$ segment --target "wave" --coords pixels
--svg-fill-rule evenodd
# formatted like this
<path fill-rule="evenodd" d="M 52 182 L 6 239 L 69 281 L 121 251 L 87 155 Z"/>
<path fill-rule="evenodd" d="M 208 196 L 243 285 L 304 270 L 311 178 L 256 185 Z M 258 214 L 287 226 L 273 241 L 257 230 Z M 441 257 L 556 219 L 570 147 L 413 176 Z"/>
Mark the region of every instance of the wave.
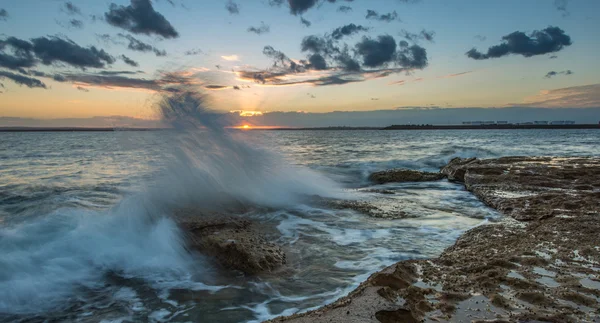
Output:
<path fill-rule="evenodd" d="M 250 140 L 243 132 L 225 128 L 232 125 L 228 115 L 208 109 L 209 99 L 206 95 L 186 88 L 161 98 L 156 106 L 164 121 L 172 126 L 172 130 L 159 133 L 168 137 L 172 159 L 165 172 L 147 184 L 145 190 L 126 198 L 108 210 L 99 211 L 86 208 L 63 208 L 16 225 L 0 227 L 0 314 L 26 314 L 65 309 L 73 300 L 85 301 L 85 294 L 105 288 L 107 273 L 113 273 L 125 277 L 140 279 L 154 288 L 170 288 L 183 285 L 187 288 L 216 289 L 206 281 L 209 276 L 208 264 L 201 257 L 188 253 L 178 227 L 171 216 L 176 208 L 193 207 L 201 214 L 208 212 L 221 212 L 234 205 L 279 207 L 294 204 L 308 196 L 315 195 L 338 197 L 341 191 L 333 182 L 307 169 L 287 164 L 275 153 Z"/>

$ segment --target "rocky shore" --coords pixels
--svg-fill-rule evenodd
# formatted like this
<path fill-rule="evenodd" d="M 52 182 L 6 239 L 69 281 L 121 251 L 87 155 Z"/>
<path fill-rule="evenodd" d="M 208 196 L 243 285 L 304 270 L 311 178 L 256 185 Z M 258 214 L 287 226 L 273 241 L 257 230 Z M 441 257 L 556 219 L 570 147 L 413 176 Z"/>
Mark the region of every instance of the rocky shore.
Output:
<path fill-rule="evenodd" d="M 313 311 L 275 319 L 270 322 L 438 322 L 442 321 L 463 322 L 600 322 L 600 158 L 507 157 L 487 160 L 455 158 L 439 174 L 397 170 L 374 174 L 371 178 L 374 182 L 436 180 L 444 177 L 462 184 L 485 203 L 506 215 L 501 221 L 478 226 L 466 232 L 436 259 L 402 261 L 374 274 L 347 296 L 327 306 Z"/>

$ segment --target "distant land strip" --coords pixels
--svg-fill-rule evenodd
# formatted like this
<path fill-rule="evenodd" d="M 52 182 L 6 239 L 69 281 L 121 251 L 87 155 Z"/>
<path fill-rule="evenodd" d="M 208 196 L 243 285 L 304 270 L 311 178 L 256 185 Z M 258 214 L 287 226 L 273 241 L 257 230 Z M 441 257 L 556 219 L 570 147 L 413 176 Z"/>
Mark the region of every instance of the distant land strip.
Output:
<path fill-rule="evenodd" d="M 242 131 L 255 130 L 268 131 L 312 130 L 500 130 L 523 129 L 600 129 L 600 124 L 573 124 L 559 125 L 545 124 L 541 125 L 521 124 L 501 124 L 479 125 L 424 125 L 393 125 L 386 127 L 346 127 L 342 126 L 324 127 L 282 127 L 247 129 L 236 129 Z M 0 132 L 105 132 L 128 131 L 160 131 L 169 130 L 169 128 L 136 128 L 102 127 L 0 127 Z"/>

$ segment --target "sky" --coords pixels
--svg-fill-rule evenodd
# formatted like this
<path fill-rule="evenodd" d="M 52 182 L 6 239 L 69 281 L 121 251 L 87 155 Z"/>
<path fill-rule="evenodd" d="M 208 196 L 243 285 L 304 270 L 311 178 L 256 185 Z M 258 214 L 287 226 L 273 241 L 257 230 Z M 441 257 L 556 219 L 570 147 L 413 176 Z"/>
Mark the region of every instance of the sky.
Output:
<path fill-rule="evenodd" d="M 106 1 L 62 0 L 0 0 L 0 126 L 57 124 L 64 125 L 145 125 L 147 120 L 157 118 L 153 103 L 162 95 L 173 93 L 181 85 L 200 88 L 210 93 L 212 108 L 224 111 L 243 111 L 244 122 L 276 126 L 381 125 L 417 122 L 428 123 L 448 123 L 480 117 L 512 120 L 566 118 L 582 122 L 600 117 L 600 64 L 597 58 L 600 51 L 600 0 L 485 1 L 475 0 L 239 0 L 194 1 L 190 0 L 110 0 Z M 258 116 L 250 117 L 247 111 L 260 112 Z"/>

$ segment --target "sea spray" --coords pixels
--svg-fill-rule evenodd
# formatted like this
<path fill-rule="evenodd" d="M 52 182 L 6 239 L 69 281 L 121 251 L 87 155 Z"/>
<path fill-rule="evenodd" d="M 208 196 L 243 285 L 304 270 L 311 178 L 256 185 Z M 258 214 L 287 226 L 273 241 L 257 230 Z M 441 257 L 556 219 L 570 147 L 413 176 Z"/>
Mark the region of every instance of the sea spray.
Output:
<path fill-rule="evenodd" d="M 80 208 L 63 208 L 16 226 L 0 228 L 0 315 L 21 315 L 64 310 L 78 304 L 86 304 L 108 288 L 121 289 L 107 282 L 107 276 L 116 275 L 125 279 L 140 279 L 148 285 L 158 289 L 180 288 L 218 290 L 220 286 L 210 286 L 208 280 L 207 263 L 197 256 L 187 254 L 181 232 L 171 217 L 177 208 L 193 206 L 200 213 L 214 211 L 223 212 L 236 205 L 278 207 L 290 205 L 309 195 L 336 196 L 340 191 L 336 185 L 311 171 L 287 164 L 274 153 L 249 140 L 248 134 L 227 128 L 235 121 L 230 114 L 216 112 L 207 107 L 208 98 L 203 94 L 185 89 L 170 93 L 159 100 L 157 107 L 164 121 L 171 129 L 154 133 L 158 136 L 166 136 L 173 158 L 164 173 L 148 183 L 146 190 L 125 198 L 119 203 L 106 211 L 96 211 Z"/>

